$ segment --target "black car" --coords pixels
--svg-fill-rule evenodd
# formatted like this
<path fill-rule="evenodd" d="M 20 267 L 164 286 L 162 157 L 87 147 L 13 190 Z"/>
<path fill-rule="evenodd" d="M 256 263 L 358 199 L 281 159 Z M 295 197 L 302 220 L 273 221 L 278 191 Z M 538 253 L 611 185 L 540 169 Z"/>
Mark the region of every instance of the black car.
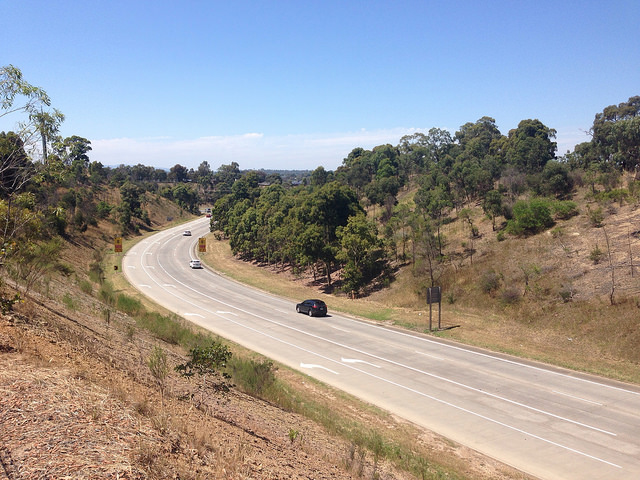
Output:
<path fill-rule="evenodd" d="M 296 311 L 299 313 L 305 313 L 311 316 L 323 316 L 327 315 L 327 308 L 326 303 L 322 301 L 317 299 L 310 299 L 297 304 L 296 307 Z"/>

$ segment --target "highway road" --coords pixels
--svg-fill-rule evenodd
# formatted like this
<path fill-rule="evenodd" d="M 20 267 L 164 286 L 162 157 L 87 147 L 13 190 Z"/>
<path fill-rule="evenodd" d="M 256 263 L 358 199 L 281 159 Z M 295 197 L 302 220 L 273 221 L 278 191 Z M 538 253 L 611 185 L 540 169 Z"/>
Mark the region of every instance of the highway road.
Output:
<path fill-rule="evenodd" d="M 562 479 L 599 480 L 640 479 L 640 387 L 539 364 L 385 326 L 332 312 L 329 304 L 329 316 L 310 318 L 295 312 L 295 300 L 281 298 L 242 285 L 208 269 L 194 270 L 189 267 L 189 260 L 196 257 L 198 238 L 208 233 L 208 221 L 203 218 L 156 234 L 131 247 L 123 259 L 123 270 L 129 282 L 151 299 L 188 320 L 213 332 L 467 446 L 542 479 Z M 191 229 L 193 236 L 182 236 L 184 229 Z"/>

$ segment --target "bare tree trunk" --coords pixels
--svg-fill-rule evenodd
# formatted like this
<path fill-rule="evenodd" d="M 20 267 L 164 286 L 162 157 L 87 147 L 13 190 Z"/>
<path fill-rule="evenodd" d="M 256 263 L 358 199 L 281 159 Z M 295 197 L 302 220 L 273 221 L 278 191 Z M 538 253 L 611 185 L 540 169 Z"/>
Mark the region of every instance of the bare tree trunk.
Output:
<path fill-rule="evenodd" d="M 615 272 L 613 263 L 612 258 L 610 244 L 608 235 L 606 231 L 605 227 L 603 227 L 603 231 L 605 236 L 607 247 L 608 254 L 609 264 L 611 271 L 611 289 L 609 297 L 610 299 L 610 304 L 613 305 L 615 304 L 615 300 L 614 296 L 615 292 Z"/>
<path fill-rule="evenodd" d="M 631 235 L 628 227 L 628 245 L 629 249 L 630 267 L 631 276 L 633 279 L 634 275 L 634 271 L 633 258 L 631 246 Z"/>

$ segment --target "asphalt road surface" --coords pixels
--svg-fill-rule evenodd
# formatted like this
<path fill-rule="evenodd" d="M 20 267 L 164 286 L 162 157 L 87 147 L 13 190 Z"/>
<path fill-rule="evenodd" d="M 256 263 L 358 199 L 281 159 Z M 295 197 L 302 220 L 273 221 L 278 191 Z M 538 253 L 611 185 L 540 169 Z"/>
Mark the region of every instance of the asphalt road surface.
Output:
<path fill-rule="evenodd" d="M 197 257 L 198 238 L 208 233 L 208 220 L 202 218 L 144 239 L 128 251 L 123 260 L 123 270 L 129 282 L 153 300 L 190 321 L 231 340 L 485 454 L 542 479 L 595 479 L 599 480 L 640 479 L 640 387 L 585 375 L 407 332 L 332 312 L 330 303 L 328 317 L 309 317 L 295 312 L 296 300 L 284 299 L 242 285 L 208 269 L 190 269 L 189 260 Z M 193 236 L 182 236 L 184 229 L 191 229 Z"/>

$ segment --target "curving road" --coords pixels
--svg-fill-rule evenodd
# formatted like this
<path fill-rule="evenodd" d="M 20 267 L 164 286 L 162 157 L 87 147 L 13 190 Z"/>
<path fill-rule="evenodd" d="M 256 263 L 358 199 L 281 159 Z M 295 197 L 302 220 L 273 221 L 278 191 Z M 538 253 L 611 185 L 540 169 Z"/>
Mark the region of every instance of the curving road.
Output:
<path fill-rule="evenodd" d="M 123 260 L 123 270 L 130 283 L 156 302 L 196 324 L 418 424 L 542 479 L 616 479 L 640 479 L 640 387 L 584 375 L 402 331 L 332 313 L 327 318 L 311 318 L 295 313 L 295 302 L 246 287 L 207 269 L 193 270 L 188 267 L 189 260 L 196 257 L 198 237 L 208 233 L 208 220 L 198 220 L 161 232 L 143 240 L 128 251 Z M 191 229 L 193 237 L 182 236 L 183 229 Z"/>

